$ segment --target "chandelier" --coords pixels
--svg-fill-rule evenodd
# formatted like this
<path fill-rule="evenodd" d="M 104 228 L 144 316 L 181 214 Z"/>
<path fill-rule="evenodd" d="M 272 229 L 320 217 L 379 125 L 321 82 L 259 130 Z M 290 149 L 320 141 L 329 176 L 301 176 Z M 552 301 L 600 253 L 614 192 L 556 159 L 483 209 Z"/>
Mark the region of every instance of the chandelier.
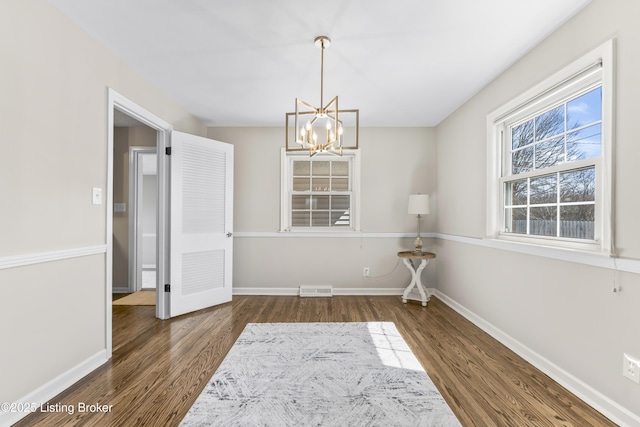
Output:
<path fill-rule="evenodd" d="M 320 100 L 320 106 L 316 107 L 310 103 L 296 98 L 295 112 L 286 113 L 286 151 L 309 151 L 310 156 L 320 153 L 329 153 L 341 156 L 344 149 L 358 149 L 359 109 L 339 110 L 337 95 L 324 106 L 324 51 L 331 45 L 331 40 L 325 36 L 317 36 L 314 41 L 315 45 L 321 49 Z M 294 128 L 290 128 L 291 122 L 289 118 L 293 118 Z M 344 143 L 345 139 L 352 141 Z"/>

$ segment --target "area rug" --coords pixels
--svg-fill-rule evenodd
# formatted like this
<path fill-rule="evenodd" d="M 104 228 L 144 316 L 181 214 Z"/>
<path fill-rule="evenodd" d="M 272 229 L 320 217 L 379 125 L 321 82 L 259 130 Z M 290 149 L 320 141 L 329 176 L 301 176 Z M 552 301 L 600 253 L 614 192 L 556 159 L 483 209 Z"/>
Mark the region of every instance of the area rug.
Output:
<path fill-rule="evenodd" d="M 144 291 L 139 291 L 113 301 L 112 304 L 115 305 L 135 305 L 156 306 L 156 292 L 143 290 Z"/>
<path fill-rule="evenodd" d="M 278 323 L 248 324 L 180 425 L 184 427 L 199 426 L 433 426 L 444 427 L 461 425 L 393 324 L 389 322 L 370 322 L 366 323 Z"/>

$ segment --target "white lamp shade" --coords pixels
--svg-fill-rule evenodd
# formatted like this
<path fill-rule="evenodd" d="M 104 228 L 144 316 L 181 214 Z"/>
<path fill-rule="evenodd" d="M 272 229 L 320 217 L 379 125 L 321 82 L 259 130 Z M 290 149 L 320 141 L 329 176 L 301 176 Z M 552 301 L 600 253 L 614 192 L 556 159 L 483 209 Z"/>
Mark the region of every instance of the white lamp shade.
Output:
<path fill-rule="evenodd" d="M 413 194 L 409 196 L 408 210 L 408 214 L 422 215 L 423 214 L 429 214 L 429 195 L 423 194 Z"/>

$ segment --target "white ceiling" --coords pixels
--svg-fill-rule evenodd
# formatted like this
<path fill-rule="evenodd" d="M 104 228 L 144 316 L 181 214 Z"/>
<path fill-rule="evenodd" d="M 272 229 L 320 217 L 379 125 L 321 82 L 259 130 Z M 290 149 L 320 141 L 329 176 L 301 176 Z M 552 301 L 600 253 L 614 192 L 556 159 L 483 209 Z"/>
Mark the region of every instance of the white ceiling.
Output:
<path fill-rule="evenodd" d="M 451 113 L 555 29 L 587 4 L 590 0 L 329 0 L 320 2 L 279 0 L 49 0 L 60 10 L 186 109 L 210 126 L 284 126 L 285 112 L 293 111 L 296 96 L 317 106 L 320 100 L 320 50 L 312 43 L 317 35 L 328 35 L 333 41 L 325 53 L 325 101 L 339 94 L 340 109 L 359 108 L 361 126 L 434 126 Z"/>

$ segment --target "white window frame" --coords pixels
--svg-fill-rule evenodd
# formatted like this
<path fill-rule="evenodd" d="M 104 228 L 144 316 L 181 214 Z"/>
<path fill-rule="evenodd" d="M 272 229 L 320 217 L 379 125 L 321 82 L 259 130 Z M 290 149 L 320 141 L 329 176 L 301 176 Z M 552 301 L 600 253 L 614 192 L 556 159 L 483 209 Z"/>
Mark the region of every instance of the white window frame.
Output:
<path fill-rule="evenodd" d="M 610 255 L 614 249 L 613 238 L 613 113 L 614 69 L 614 40 L 609 40 L 535 86 L 491 113 L 487 117 L 487 213 L 486 238 L 538 245 L 604 253 Z M 559 102 L 581 92 L 599 85 L 602 87 L 602 137 L 601 156 L 595 159 L 589 159 L 553 166 L 546 169 L 544 174 L 594 165 L 596 169 L 595 233 L 594 240 L 576 239 L 528 235 L 504 232 L 505 216 L 505 182 L 509 180 L 509 126 L 528 117 L 533 117 Z M 530 175 L 543 175 L 539 170 Z"/>
<path fill-rule="evenodd" d="M 308 152 L 289 152 L 283 147 L 281 150 L 281 211 L 280 232 L 336 233 L 340 234 L 360 231 L 360 154 L 359 150 L 344 150 L 342 158 L 350 163 L 350 167 L 351 203 L 350 209 L 351 227 L 293 227 L 291 217 L 291 200 L 293 185 L 293 164 L 294 160 L 309 160 L 309 156 Z M 332 154 L 326 154 L 320 153 L 315 155 L 310 159 L 311 161 L 336 160 L 336 156 Z"/>

